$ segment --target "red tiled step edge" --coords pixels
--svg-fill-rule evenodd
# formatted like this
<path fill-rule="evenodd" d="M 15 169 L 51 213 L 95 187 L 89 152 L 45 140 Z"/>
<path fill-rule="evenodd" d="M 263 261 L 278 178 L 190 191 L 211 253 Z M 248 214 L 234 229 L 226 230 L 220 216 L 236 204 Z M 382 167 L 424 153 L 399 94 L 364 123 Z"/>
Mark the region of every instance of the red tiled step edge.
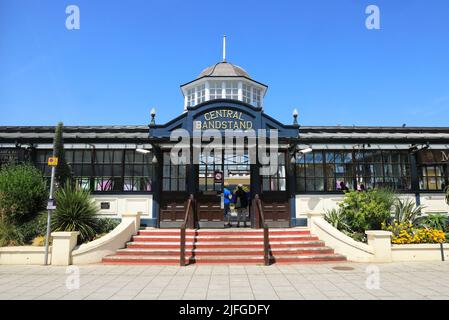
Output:
<path fill-rule="evenodd" d="M 204 236 L 236 236 L 245 235 L 243 236 L 252 235 L 263 235 L 263 229 L 243 229 L 207 230 L 198 230 L 186 229 L 186 235 L 189 236 L 195 235 Z M 179 236 L 180 232 L 179 229 L 160 229 L 156 230 L 139 230 L 138 235 L 167 236 Z M 310 231 L 306 230 L 284 229 L 269 229 L 269 235 L 310 235 Z"/>
<path fill-rule="evenodd" d="M 261 239 L 256 241 L 243 242 L 243 241 L 238 242 L 216 241 L 217 242 L 210 241 L 201 243 L 195 242 L 186 242 L 186 249 L 197 248 L 244 248 L 263 249 L 263 242 Z M 312 241 L 270 241 L 270 247 L 273 248 L 314 247 L 322 247 L 325 245 L 323 241 L 317 240 Z M 129 242 L 127 245 L 128 248 L 140 248 L 145 249 L 154 248 L 175 249 L 179 249 L 180 246 L 179 239 L 178 242 Z"/>
<path fill-rule="evenodd" d="M 106 257 L 103 259 L 103 263 L 108 264 L 144 264 L 148 265 L 163 264 L 179 264 L 179 257 L 173 257 L 155 256 L 151 257 L 145 256 L 119 256 Z M 263 257 L 234 256 L 230 257 L 202 256 L 204 257 L 197 257 L 193 259 L 186 258 L 186 264 L 264 264 Z M 271 262 L 282 263 L 295 263 L 330 262 L 347 261 L 344 256 L 334 254 L 332 255 L 314 255 L 294 256 L 290 256 L 271 258 Z"/>
<path fill-rule="evenodd" d="M 227 248 L 225 249 L 193 249 L 186 250 L 186 256 L 195 256 L 195 257 L 211 255 L 212 256 L 225 256 L 240 255 L 263 256 L 263 249 L 251 249 L 245 248 L 231 249 Z M 271 254 L 275 256 L 280 255 L 296 255 L 319 254 L 332 254 L 334 253 L 333 249 L 326 247 L 313 247 L 309 248 L 300 248 L 278 249 L 270 249 Z M 166 256 L 175 256 L 179 257 L 179 249 L 162 249 L 158 248 L 150 249 L 137 249 L 125 248 L 117 251 L 117 255 L 142 255 L 157 256 L 161 255 Z"/>
<path fill-rule="evenodd" d="M 264 240 L 262 235 L 237 236 L 229 236 L 225 235 L 221 236 L 194 236 L 186 235 L 186 241 L 190 241 L 195 240 L 198 242 L 223 241 L 228 241 L 237 242 L 241 241 Z M 172 235 L 168 236 L 162 235 L 153 236 L 155 235 L 147 236 L 148 235 L 142 236 L 138 235 L 133 237 L 133 241 L 138 242 L 158 242 L 162 241 L 167 242 L 173 241 L 174 242 L 179 242 L 179 236 L 174 236 Z M 270 235 L 269 238 L 270 241 L 280 241 L 287 240 L 291 241 L 312 240 L 318 240 L 318 237 L 310 235 L 301 235 L 295 236 L 285 235 Z"/>

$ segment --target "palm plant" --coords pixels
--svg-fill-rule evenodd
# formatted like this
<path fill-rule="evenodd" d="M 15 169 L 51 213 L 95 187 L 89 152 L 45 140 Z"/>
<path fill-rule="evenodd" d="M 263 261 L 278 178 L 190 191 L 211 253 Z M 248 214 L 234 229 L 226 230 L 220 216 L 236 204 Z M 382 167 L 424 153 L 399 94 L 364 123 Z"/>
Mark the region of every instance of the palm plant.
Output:
<path fill-rule="evenodd" d="M 407 223 L 416 224 L 417 220 L 422 214 L 422 210 L 424 207 L 420 205 L 415 207 L 415 203 L 409 199 L 404 201 L 399 198 L 397 198 L 394 204 L 393 208 L 394 216 L 394 220 L 399 223 Z"/>
<path fill-rule="evenodd" d="M 80 231 L 79 243 L 90 241 L 95 236 L 98 225 L 98 220 L 96 217 L 98 210 L 88 191 L 74 187 L 70 183 L 66 183 L 63 187 L 57 190 L 55 197 L 57 206 L 52 219 L 52 231 Z"/>
<path fill-rule="evenodd" d="M 442 213 L 433 213 L 435 214 L 430 214 L 420 219 L 420 224 L 424 227 L 445 231 L 447 230 L 449 223 L 449 219 L 447 215 Z"/>
<path fill-rule="evenodd" d="M 341 231 L 350 231 L 350 228 L 346 220 L 346 217 L 343 213 L 341 209 L 336 209 L 335 207 L 334 209 L 328 210 L 325 215 L 324 219 L 335 228 Z"/>

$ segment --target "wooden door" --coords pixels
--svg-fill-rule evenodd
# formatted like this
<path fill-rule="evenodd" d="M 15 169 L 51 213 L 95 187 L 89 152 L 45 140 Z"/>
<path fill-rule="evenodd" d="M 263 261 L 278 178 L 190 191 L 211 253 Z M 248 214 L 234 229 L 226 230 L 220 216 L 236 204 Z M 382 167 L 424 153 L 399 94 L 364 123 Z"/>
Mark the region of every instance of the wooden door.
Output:
<path fill-rule="evenodd" d="M 269 227 L 290 227 L 290 207 L 289 202 L 287 178 L 286 153 L 284 152 L 279 152 L 278 157 L 278 168 L 275 174 L 270 176 L 262 176 L 262 190 L 260 196 L 266 221 Z"/>
<path fill-rule="evenodd" d="M 198 167 L 197 185 L 198 191 L 196 196 L 197 202 L 196 211 L 197 209 L 198 226 L 201 228 L 224 228 L 224 209 L 221 202 L 221 195 L 223 188 L 223 182 L 216 182 L 214 176 L 217 171 L 223 172 L 222 151 L 218 154 L 214 155 L 206 155 L 201 152 Z"/>
<path fill-rule="evenodd" d="M 180 227 L 184 220 L 186 207 L 188 196 L 186 180 L 186 165 L 175 165 L 170 162 L 170 153 L 165 151 L 163 155 L 162 176 L 162 189 L 160 197 L 159 223 L 161 228 L 176 228 Z"/>

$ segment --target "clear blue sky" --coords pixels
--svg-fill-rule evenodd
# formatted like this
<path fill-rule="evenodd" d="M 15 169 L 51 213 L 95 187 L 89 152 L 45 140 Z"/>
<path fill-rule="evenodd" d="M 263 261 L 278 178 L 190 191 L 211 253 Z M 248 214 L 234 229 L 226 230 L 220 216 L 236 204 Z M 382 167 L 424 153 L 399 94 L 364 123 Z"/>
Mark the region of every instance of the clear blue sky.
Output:
<path fill-rule="evenodd" d="M 304 125 L 392 125 L 449 126 L 449 0 L 374 0 L 230 1 L 70 0 L 0 0 L 0 125 L 54 125 L 58 120 L 70 125 L 148 124 L 149 110 L 154 106 L 157 110 L 157 122 L 166 122 L 182 112 L 183 100 L 179 85 L 194 79 L 202 69 L 221 60 L 221 37 L 225 32 L 228 36 L 228 61 L 241 66 L 255 79 L 269 86 L 265 101 L 265 112 L 282 121 L 290 124 L 293 107 L 300 111 L 300 123 Z M 370 4 L 378 5 L 381 12 L 381 30 L 366 30 L 365 25 L 365 7 Z M 81 15 L 81 30 L 68 31 L 65 27 L 66 5 L 78 4 Z"/>

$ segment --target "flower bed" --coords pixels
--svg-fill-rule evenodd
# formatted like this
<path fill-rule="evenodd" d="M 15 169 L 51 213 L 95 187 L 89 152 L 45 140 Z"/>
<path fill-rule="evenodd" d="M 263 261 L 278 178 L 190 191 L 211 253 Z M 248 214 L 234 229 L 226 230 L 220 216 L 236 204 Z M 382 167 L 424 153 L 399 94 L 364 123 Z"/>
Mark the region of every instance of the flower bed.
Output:
<path fill-rule="evenodd" d="M 382 229 L 392 232 L 392 244 L 412 244 L 435 243 L 444 243 L 446 239 L 444 231 L 436 229 L 423 227 L 414 227 L 413 224 L 405 222 L 399 224 L 397 221 L 393 221 L 390 225 L 387 226 L 383 223 Z"/>

